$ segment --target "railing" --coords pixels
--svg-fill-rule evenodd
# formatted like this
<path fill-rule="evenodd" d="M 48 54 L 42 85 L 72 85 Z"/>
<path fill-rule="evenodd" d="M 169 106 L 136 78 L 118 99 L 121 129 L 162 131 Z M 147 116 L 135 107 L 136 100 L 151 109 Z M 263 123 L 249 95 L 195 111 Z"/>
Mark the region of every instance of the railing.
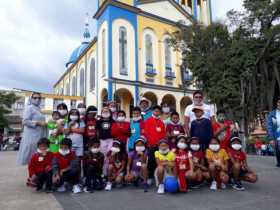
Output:
<path fill-rule="evenodd" d="M 156 75 L 156 71 L 153 67 L 153 64 L 147 63 L 146 66 L 146 75 L 149 76 L 155 76 Z"/>

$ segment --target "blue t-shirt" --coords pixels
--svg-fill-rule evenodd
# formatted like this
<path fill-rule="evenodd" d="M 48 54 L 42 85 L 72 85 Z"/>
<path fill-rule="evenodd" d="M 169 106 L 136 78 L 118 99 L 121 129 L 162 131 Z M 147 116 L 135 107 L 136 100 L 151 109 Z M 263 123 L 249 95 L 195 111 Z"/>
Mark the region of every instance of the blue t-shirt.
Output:
<path fill-rule="evenodd" d="M 129 150 L 133 150 L 134 148 L 134 142 L 140 137 L 141 133 L 141 129 L 140 124 L 141 120 L 137 121 L 133 121 L 133 119 L 130 123 L 131 135 L 129 138 L 128 143 L 128 148 Z"/>
<path fill-rule="evenodd" d="M 144 121 L 145 121 L 152 116 L 152 112 L 153 114 L 152 110 L 149 110 L 145 112 L 142 112 L 142 114 Z"/>

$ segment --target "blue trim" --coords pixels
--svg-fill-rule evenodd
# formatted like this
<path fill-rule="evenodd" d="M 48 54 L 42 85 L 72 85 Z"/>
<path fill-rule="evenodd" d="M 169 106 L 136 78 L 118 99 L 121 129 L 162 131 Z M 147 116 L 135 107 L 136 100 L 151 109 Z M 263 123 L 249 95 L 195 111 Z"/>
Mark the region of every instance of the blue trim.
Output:
<path fill-rule="evenodd" d="M 192 9 L 193 11 L 192 12 L 195 19 L 196 21 L 197 19 L 197 0 L 192 0 Z"/>
<path fill-rule="evenodd" d="M 113 57 L 112 46 L 112 37 L 113 39 L 112 30 L 112 24 L 115 19 L 124 19 L 131 23 L 134 29 L 135 33 L 135 48 L 136 54 L 135 52 L 136 67 L 135 72 L 136 70 L 136 79 L 138 82 L 138 49 L 137 40 L 138 42 L 137 33 L 137 17 L 135 13 L 129 11 L 109 4 L 103 13 L 98 19 L 98 31 L 99 31 L 101 24 L 105 21 L 107 21 L 108 25 L 108 33 L 107 31 L 108 39 L 108 46 L 107 50 L 108 54 L 108 63 L 106 66 L 108 70 L 109 71 L 105 74 L 108 75 L 108 79 L 112 78 L 113 74 L 112 69 L 112 61 Z M 113 86 L 112 81 L 108 80 L 108 100 L 112 100 L 113 98 Z"/>

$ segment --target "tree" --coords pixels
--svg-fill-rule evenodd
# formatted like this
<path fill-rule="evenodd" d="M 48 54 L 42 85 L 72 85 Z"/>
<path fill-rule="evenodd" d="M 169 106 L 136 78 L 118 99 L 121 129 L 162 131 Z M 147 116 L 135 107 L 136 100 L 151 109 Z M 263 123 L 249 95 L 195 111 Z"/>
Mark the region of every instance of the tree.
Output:
<path fill-rule="evenodd" d="M 0 129 L 5 129 L 3 128 L 8 127 L 9 123 L 7 118 L 7 114 L 11 113 L 11 111 L 9 109 L 11 108 L 12 104 L 14 104 L 17 99 L 16 95 L 13 93 L 6 93 L 0 92 Z"/>
<path fill-rule="evenodd" d="M 273 101 L 276 92 L 280 93 L 279 51 L 280 37 L 279 21 L 280 13 L 280 0 L 271 1 L 269 0 L 244 0 L 245 12 L 241 13 L 232 10 L 228 12 L 228 24 L 214 23 L 208 26 L 200 25 L 198 22 L 191 26 L 186 26 L 178 25 L 181 29 L 175 33 L 171 42 L 176 49 L 181 51 L 183 59 L 183 66 L 187 66 L 192 70 L 195 80 L 202 84 L 202 88 L 213 103 L 220 107 L 226 108 L 234 119 L 240 121 L 246 136 L 248 136 L 248 124 L 255 119 L 257 112 L 272 109 Z"/>

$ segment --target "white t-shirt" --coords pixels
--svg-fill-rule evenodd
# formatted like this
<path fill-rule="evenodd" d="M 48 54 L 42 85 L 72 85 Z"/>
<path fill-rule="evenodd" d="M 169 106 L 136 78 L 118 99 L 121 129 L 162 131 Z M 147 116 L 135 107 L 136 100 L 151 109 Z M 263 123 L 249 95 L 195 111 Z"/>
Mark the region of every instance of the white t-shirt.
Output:
<path fill-rule="evenodd" d="M 213 107 L 207 104 L 203 103 L 204 104 L 202 106 L 204 111 L 203 118 L 211 119 L 210 118 L 215 115 L 214 112 L 214 111 Z M 190 124 L 188 125 L 191 125 L 191 122 L 196 119 L 194 112 L 192 110 L 195 105 L 194 104 L 190 104 L 192 105 L 187 106 L 185 110 L 185 117 L 189 117 L 190 119 Z"/>

